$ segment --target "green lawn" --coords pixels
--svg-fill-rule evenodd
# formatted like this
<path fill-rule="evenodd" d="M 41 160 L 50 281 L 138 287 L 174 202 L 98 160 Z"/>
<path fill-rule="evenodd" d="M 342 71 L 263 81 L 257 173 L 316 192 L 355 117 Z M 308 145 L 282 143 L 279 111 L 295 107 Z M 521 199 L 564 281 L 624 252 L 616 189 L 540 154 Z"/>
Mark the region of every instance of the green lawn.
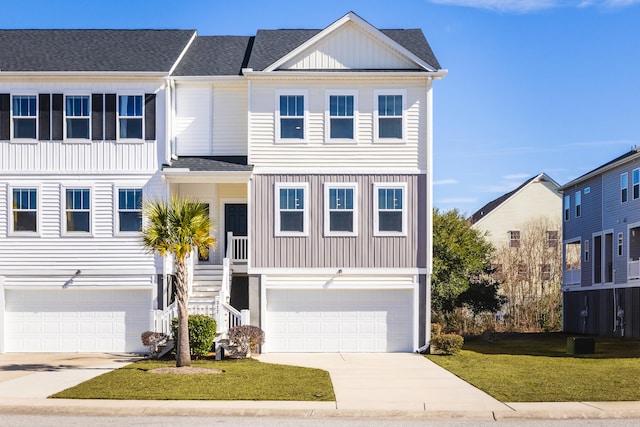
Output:
<path fill-rule="evenodd" d="M 95 378 L 51 396 L 55 398 L 98 399 L 176 400 L 289 400 L 312 401 L 335 401 L 335 396 L 328 372 L 317 369 L 262 363 L 253 359 L 234 360 L 230 359 L 222 361 L 204 360 L 191 362 L 193 367 L 217 368 L 225 371 L 221 374 L 153 374 L 146 372 L 151 369 L 168 366 L 175 366 L 175 361 L 157 361 L 143 360 Z"/>
<path fill-rule="evenodd" d="M 492 334 L 485 336 L 465 339 L 465 344 L 461 353 L 456 356 L 426 356 L 431 360 L 499 400 L 507 402 L 580 401 L 631 401 L 640 400 L 640 339 L 595 338 L 595 354 L 575 356 L 567 354 L 567 338 L 572 335 L 558 334 Z"/>

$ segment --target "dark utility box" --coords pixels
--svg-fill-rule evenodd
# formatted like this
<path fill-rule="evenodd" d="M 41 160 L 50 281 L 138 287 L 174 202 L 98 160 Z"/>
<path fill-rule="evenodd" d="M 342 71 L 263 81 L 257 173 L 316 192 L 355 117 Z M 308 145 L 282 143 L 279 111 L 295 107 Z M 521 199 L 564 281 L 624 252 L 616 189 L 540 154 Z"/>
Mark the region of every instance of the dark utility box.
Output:
<path fill-rule="evenodd" d="M 567 339 L 567 353 L 575 355 L 582 354 L 593 354 L 595 351 L 595 341 L 593 338 L 581 337 L 571 337 Z"/>

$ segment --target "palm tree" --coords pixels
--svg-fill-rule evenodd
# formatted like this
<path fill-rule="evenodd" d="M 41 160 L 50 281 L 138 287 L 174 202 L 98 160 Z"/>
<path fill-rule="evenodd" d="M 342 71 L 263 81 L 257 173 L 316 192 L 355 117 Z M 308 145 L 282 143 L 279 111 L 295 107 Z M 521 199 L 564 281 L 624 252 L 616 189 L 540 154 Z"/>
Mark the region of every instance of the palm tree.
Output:
<path fill-rule="evenodd" d="M 142 231 L 143 246 L 148 252 L 157 253 L 161 256 L 172 255 L 174 259 L 174 263 L 176 278 L 176 299 L 178 310 L 178 338 L 176 358 L 176 367 L 191 366 L 188 324 L 188 309 L 189 297 L 188 290 L 187 259 L 196 248 L 203 255 L 215 245 L 215 240 L 209 233 L 210 223 L 207 205 L 199 201 L 180 197 L 172 197 L 170 201 L 158 198 L 144 201 L 143 214 L 147 219 Z"/>

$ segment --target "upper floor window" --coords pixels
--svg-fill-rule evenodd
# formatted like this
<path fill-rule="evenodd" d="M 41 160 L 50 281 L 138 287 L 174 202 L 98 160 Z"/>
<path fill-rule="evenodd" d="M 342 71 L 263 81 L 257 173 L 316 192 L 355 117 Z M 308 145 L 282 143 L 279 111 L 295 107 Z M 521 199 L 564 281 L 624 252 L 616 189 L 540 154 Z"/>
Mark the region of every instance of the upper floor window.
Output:
<path fill-rule="evenodd" d="M 510 245 L 510 247 L 515 248 L 519 248 L 520 246 L 520 231 L 516 230 L 511 230 L 513 231 L 509 231 Z"/>
<path fill-rule="evenodd" d="M 357 235 L 357 219 L 358 215 L 357 208 L 357 184 L 353 183 L 325 183 L 325 198 L 324 221 L 324 227 L 325 235 L 332 236 L 352 236 Z"/>
<path fill-rule="evenodd" d="M 575 217 L 578 218 L 581 216 L 581 191 L 577 191 L 575 194 Z"/>
<path fill-rule="evenodd" d="M 90 214 L 91 210 L 90 205 L 90 190 L 85 188 L 77 188 L 73 189 L 66 189 L 66 201 L 65 205 L 66 227 L 66 232 L 79 232 L 90 233 Z"/>
<path fill-rule="evenodd" d="M 637 199 L 640 198 L 640 169 L 634 169 L 632 174 L 633 184 L 633 199 Z"/>
<path fill-rule="evenodd" d="M 551 230 L 553 231 L 547 231 L 547 246 L 550 248 L 557 248 L 559 239 L 558 238 L 558 231 Z"/>
<path fill-rule="evenodd" d="M 13 117 L 14 138 L 19 139 L 36 139 L 37 97 L 34 95 L 17 95 L 13 97 L 12 113 Z"/>
<path fill-rule="evenodd" d="M 305 95 L 288 95 L 279 95 L 279 133 L 278 138 L 282 140 L 303 140 L 305 137 L 305 125 L 304 121 L 305 111 Z"/>
<path fill-rule="evenodd" d="M 627 202 L 628 198 L 628 174 L 624 172 L 621 176 L 620 180 L 621 186 L 621 201 L 622 203 Z"/>
<path fill-rule="evenodd" d="M 308 234 L 308 210 L 306 204 L 306 195 L 308 187 L 308 183 L 276 183 L 275 188 L 275 205 L 276 209 L 275 216 L 275 232 L 276 236 L 283 236 L 294 235 L 303 236 Z"/>
<path fill-rule="evenodd" d="M 343 93 L 328 94 L 328 131 L 329 139 L 334 140 L 354 140 L 355 128 L 355 112 L 357 108 L 357 101 L 355 93 Z"/>
<path fill-rule="evenodd" d="M 617 246 L 618 257 L 623 255 L 623 233 L 618 233 Z"/>
<path fill-rule="evenodd" d="M 142 189 L 138 188 L 130 188 L 126 189 L 118 189 L 118 230 L 121 232 L 136 232 L 142 230 Z"/>
<path fill-rule="evenodd" d="M 552 268 L 551 264 L 547 263 L 545 264 L 541 264 L 540 267 L 541 273 L 541 277 L 542 281 L 550 281 L 552 277 Z"/>
<path fill-rule="evenodd" d="M 376 136 L 378 140 L 403 140 L 403 114 L 405 107 L 403 94 L 396 93 L 386 94 L 378 94 L 376 98 L 376 117 L 375 124 L 377 125 Z"/>
<path fill-rule="evenodd" d="M 143 139 L 143 97 L 140 95 L 120 95 L 119 98 L 118 118 L 119 126 L 119 137 L 122 139 Z"/>
<path fill-rule="evenodd" d="M 564 197 L 564 219 L 565 221 L 569 221 L 570 217 L 570 195 L 569 197 L 568 195 Z"/>
<path fill-rule="evenodd" d="M 33 188 L 14 188 L 12 192 L 13 230 L 15 232 L 37 232 L 37 189 Z"/>
<path fill-rule="evenodd" d="M 406 230 L 407 215 L 405 198 L 406 190 L 406 183 L 385 183 L 383 184 L 374 184 L 374 235 L 380 236 L 387 235 L 406 235 Z"/>
<path fill-rule="evenodd" d="M 66 118 L 66 138 L 71 139 L 90 139 L 90 96 L 74 96 L 66 96 L 66 106 L 65 110 Z"/>
<path fill-rule="evenodd" d="M 584 260 L 585 262 L 589 262 L 589 252 L 590 254 L 589 245 L 589 240 L 585 240 L 584 243 Z"/>

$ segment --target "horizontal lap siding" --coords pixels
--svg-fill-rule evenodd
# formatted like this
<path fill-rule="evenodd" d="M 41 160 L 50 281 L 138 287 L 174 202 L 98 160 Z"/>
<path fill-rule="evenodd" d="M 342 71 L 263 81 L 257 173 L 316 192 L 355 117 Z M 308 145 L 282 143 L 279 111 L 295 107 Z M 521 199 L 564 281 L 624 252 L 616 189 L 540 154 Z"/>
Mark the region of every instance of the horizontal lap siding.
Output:
<path fill-rule="evenodd" d="M 426 216 L 418 218 L 418 202 L 423 204 L 422 211 L 426 210 L 426 177 L 422 175 L 255 175 L 252 183 L 251 222 L 253 240 L 252 251 L 252 267 L 305 268 L 340 267 L 359 268 L 401 268 L 424 267 L 426 263 L 424 248 L 426 244 Z M 309 182 L 309 194 L 307 198 L 307 206 L 309 210 L 309 237 L 274 237 L 274 186 L 276 182 Z M 407 182 L 408 186 L 406 199 L 408 212 L 407 237 L 373 237 L 373 182 Z M 324 211 L 324 182 L 356 182 L 358 186 L 358 237 L 323 237 Z"/>

